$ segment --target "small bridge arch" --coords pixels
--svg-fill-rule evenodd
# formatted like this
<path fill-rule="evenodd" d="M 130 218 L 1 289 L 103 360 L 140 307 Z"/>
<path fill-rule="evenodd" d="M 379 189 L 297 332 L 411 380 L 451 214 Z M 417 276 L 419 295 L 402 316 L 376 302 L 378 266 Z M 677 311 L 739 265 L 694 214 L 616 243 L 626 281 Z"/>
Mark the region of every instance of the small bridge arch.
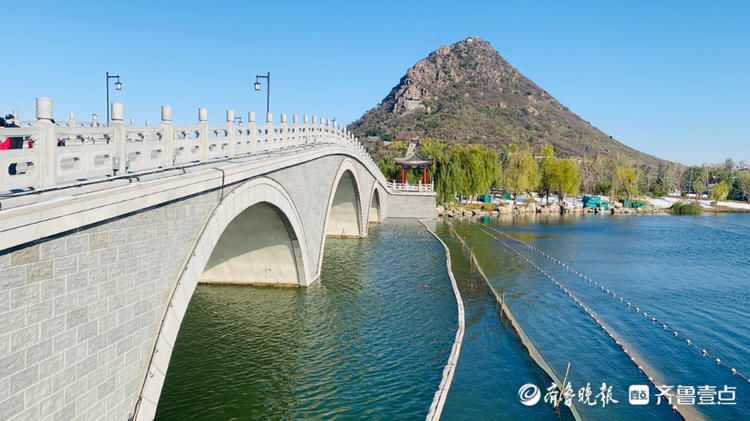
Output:
<path fill-rule="evenodd" d="M 368 223 L 378 223 L 382 222 L 383 218 L 383 203 L 381 199 L 380 189 L 378 188 L 377 183 L 373 183 L 372 190 L 370 196 L 370 203 L 368 215 Z"/>
<path fill-rule="evenodd" d="M 324 225 L 324 236 L 343 237 L 362 237 L 366 235 L 366 226 L 363 222 L 363 211 L 360 182 L 355 165 L 350 159 L 346 159 L 341 162 L 331 186 Z"/>

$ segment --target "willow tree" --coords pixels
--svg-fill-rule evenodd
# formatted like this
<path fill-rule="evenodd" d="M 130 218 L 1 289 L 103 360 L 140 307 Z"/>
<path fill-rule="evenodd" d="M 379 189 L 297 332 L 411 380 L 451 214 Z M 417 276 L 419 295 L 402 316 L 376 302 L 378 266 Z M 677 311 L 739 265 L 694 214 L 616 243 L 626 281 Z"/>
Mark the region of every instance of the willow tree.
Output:
<path fill-rule="evenodd" d="M 401 167 L 397 164 L 394 163 L 394 157 L 385 157 L 377 162 L 377 166 L 383 174 L 387 180 L 394 180 L 400 178 L 401 174 Z"/>
<path fill-rule="evenodd" d="M 551 182 L 561 201 L 564 199 L 565 194 L 577 194 L 580 183 L 580 177 L 578 173 L 578 163 L 573 159 L 561 159 L 555 161 L 552 168 L 552 173 Z"/>
<path fill-rule="evenodd" d="M 630 201 L 632 195 L 637 193 L 637 178 L 635 170 L 631 167 L 625 164 L 621 164 L 617 166 L 615 178 L 618 180 L 618 185 L 622 185 L 624 191 L 626 195 L 627 200 Z"/>
<path fill-rule="evenodd" d="M 711 187 L 710 193 L 710 198 L 715 202 L 726 199 L 729 193 L 729 186 L 726 181 L 722 181 Z"/>
<path fill-rule="evenodd" d="M 466 177 L 461 160 L 461 147 L 457 145 L 449 146 L 444 143 L 430 139 L 420 142 L 420 153 L 423 157 L 435 160 L 435 164 L 428 169 L 428 173 L 433 181 L 437 197 L 442 202 L 446 202 L 451 203 L 455 201 L 455 196 L 464 190 L 467 182 Z"/>
<path fill-rule="evenodd" d="M 504 148 L 506 167 L 503 171 L 505 187 L 514 195 L 514 202 L 515 204 L 517 194 L 521 192 L 527 192 L 536 187 L 538 174 L 537 167 L 533 153 L 529 147 L 520 150 L 514 143 Z"/>
<path fill-rule="evenodd" d="M 420 142 L 420 153 L 423 157 L 435 160 L 435 164 L 427 171 L 434 183 L 437 196 L 441 202 L 453 202 L 456 195 L 473 196 L 487 191 L 493 186 L 498 185 L 501 179 L 501 171 L 496 152 L 480 145 L 474 145 L 463 147 L 459 145 L 450 145 L 431 139 L 426 139 Z"/>
<path fill-rule="evenodd" d="M 460 154 L 463 171 L 466 177 L 463 191 L 461 193 L 467 196 L 474 196 L 478 194 L 487 192 L 491 187 L 499 182 L 501 172 L 495 152 L 481 145 L 471 145 L 465 147 L 456 149 L 455 153 Z"/>
<path fill-rule="evenodd" d="M 554 148 L 550 145 L 546 145 L 541 148 L 540 152 L 541 158 L 539 164 L 539 173 L 538 171 L 539 184 L 538 188 L 539 192 L 545 195 L 546 197 L 547 204 L 549 204 L 549 195 L 553 187 L 553 175 L 554 169 L 557 163 L 557 159 L 554 155 Z"/>
<path fill-rule="evenodd" d="M 742 172 L 738 174 L 738 179 L 740 188 L 746 200 L 750 201 L 750 172 Z"/>

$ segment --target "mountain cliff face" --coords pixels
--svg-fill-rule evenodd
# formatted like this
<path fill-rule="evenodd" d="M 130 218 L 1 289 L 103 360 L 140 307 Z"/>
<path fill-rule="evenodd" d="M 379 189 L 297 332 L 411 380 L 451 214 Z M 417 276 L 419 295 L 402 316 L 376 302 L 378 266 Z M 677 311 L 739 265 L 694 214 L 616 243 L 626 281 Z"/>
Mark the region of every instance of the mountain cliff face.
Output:
<path fill-rule="evenodd" d="M 562 156 L 580 156 L 601 153 L 614 157 L 620 155 L 650 166 L 656 166 L 663 161 L 618 142 L 572 112 L 505 61 L 489 43 L 479 38 L 474 37 L 438 49 L 412 67 L 381 103 L 350 125 L 349 129 L 365 141 L 366 146 L 377 155 L 382 142 L 377 138 L 409 141 L 429 138 L 462 143 L 477 143 L 496 148 L 511 143 L 530 145 L 536 149 L 545 144 L 552 144 Z"/>

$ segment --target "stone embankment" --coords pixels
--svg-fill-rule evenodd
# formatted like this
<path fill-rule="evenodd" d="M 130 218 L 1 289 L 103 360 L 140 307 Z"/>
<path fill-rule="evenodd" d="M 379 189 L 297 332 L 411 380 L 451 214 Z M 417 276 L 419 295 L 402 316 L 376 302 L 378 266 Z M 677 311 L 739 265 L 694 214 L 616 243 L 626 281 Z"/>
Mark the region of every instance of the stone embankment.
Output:
<path fill-rule="evenodd" d="M 565 202 L 561 205 L 540 206 L 535 201 L 527 204 L 510 204 L 493 206 L 485 205 L 477 208 L 477 205 L 466 206 L 458 204 L 447 208 L 440 206 L 436 207 L 438 216 L 451 217 L 456 218 L 460 217 L 483 216 L 517 215 L 536 214 L 648 214 L 663 213 L 663 211 L 653 208 L 644 209 L 636 208 L 626 208 L 620 203 L 615 203 L 614 207 L 608 210 L 601 208 L 584 208 L 579 205 L 572 205 Z"/>

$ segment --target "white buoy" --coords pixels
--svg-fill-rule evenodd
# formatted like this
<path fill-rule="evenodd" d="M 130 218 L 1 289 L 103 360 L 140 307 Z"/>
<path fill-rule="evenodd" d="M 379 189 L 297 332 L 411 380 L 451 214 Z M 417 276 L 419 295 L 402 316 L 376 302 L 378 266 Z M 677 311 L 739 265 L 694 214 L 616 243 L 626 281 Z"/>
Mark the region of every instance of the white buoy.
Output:
<path fill-rule="evenodd" d="M 735 368 L 731 368 L 731 370 L 730 370 L 733 375 L 736 375 L 737 372 Z"/>
<path fill-rule="evenodd" d="M 678 336 L 678 332 L 676 331 L 674 331 L 673 334 L 674 336 Z"/>
<path fill-rule="evenodd" d="M 715 360 L 717 364 L 721 364 L 721 360 L 719 358 L 715 358 L 717 359 Z"/>
<path fill-rule="evenodd" d="M 707 355 L 707 352 L 704 348 L 702 351 L 702 355 L 704 356 Z"/>
<path fill-rule="evenodd" d="M 690 345 L 691 344 L 691 340 L 687 339 L 686 341 L 687 345 Z"/>

